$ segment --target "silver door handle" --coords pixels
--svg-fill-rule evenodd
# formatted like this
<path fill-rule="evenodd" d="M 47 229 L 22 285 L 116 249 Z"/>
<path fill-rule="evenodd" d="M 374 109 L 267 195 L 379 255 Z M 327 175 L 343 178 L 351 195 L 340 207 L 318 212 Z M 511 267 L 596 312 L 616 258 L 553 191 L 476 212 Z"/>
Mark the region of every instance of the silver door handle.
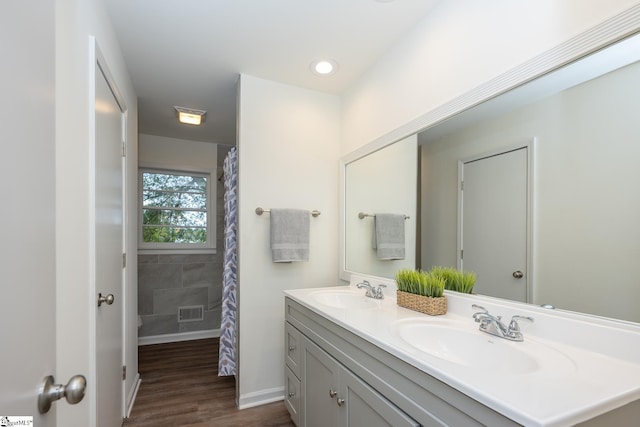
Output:
<path fill-rule="evenodd" d="M 512 276 L 517 279 L 520 279 L 524 277 L 524 275 L 522 271 L 516 271 L 512 273 Z"/>
<path fill-rule="evenodd" d="M 54 376 L 49 376 L 45 377 L 39 391 L 38 398 L 38 409 L 41 414 L 47 413 L 51 407 L 51 403 L 65 397 L 69 404 L 75 404 L 80 402 L 84 397 L 86 386 L 86 378 L 81 375 L 74 375 L 66 385 L 58 384 L 54 384 Z"/>
<path fill-rule="evenodd" d="M 113 294 L 109 294 L 105 296 L 104 296 L 100 293 L 99 293 L 97 305 L 98 305 L 99 308 L 103 303 L 106 303 L 108 305 L 112 305 L 114 301 L 114 297 Z"/>

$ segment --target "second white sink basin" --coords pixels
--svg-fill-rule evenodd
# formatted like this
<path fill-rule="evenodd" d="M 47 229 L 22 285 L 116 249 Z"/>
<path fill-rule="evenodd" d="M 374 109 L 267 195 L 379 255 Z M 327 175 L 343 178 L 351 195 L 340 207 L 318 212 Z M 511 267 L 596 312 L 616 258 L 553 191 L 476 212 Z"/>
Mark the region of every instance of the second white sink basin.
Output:
<path fill-rule="evenodd" d="M 576 369 L 571 359 L 562 353 L 542 344 L 526 340 L 522 342 L 513 342 L 487 334 L 461 322 L 432 319 L 411 318 L 396 321 L 392 326 L 392 332 L 408 345 L 419 351 L 460 366 L 494 373 L 519 374 L 526 374 L 548 369 L 554 372 L 570 372 Z"/>

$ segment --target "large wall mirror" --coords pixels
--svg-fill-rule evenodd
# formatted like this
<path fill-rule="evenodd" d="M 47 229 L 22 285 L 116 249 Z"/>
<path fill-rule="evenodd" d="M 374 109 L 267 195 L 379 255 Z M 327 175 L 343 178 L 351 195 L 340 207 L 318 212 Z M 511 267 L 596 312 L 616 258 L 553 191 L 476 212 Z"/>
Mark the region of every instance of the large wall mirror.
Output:
<path fill-rule="evenodd" d="M 640 35 L 635 35 L 599 50 L 489 100 L 389 144 L 376 143 L 344 158 L 343 165 L 344 201 L 343 205 L 342 278 L 353 272 L 391 278 L 403 267 L 451 266 L 468 270 L 479 269 L 476 293 L 510 299 L 512 294 L 494 290 L 492 285 L 503 277 L 508 285 L 525 289 L 520 301 L 640 323 L 640 139 Z M 372 222 L 357 217 L 359 213 L 406 213 L 406 258 L 380 261 L 371 245 Z M 509 187 L 513 193 L 506 198 L 513 208 L 493 226 L 490 219 L 500 216 L 487 208 L 502 187 Z M 507 235 L 519 234 L 523 238 L 506 252 L 522 251 L 524 258 L 514 261 L 500 251 L 506 244 L 502 238 L 494 239 L 497 225 L 507 229 Z M 506 161 L 522 172 L 522 182 L 503 171 L 496 161 L 523 150 L 524 159 Z M 471 246 L 472 237 L 482 253 L 474 265 L 464 249 Z M 509 220 L 516 215 L 524 215 L 515 227 Z M 493 180 L 481 181 L 483 175 L 493 175 Z M 498 266 L 502 260 L 513 265 Z"/>

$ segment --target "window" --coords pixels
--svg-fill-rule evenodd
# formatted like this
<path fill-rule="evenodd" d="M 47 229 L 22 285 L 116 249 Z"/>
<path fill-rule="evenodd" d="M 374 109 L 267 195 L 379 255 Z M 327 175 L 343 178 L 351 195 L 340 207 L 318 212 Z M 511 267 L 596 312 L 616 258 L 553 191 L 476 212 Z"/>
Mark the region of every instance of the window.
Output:
<path fill-rule="evenodd" d="M 212 232 L 209 227 L 212 223 L 210 210 L 211 190 L 210 175 L 205 173 L 144 169 L 140 169 L 141 219 L 140 249 L 213 249 Z"/>

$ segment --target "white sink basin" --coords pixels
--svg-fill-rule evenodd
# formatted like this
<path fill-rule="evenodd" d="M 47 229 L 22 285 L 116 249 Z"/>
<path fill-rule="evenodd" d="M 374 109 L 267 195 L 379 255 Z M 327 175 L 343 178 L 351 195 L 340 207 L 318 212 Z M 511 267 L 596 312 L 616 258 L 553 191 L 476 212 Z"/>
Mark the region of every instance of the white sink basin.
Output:
<path fill-rule="evenodd" d="M 349 289 L 341 290 L 334 290 L 320 291 L 313 292 L 311 295 L 315 302 L 329 307 L 345 309 L 368 309 L 378 307 L 380 301 L 365 296 L 365 291 L 359 292 L 357 293 Z"/>
<path fill-rule="evenodd" d="M 562 353 L 540 343 L 534 342 L 525 338 L 525 342 L 513 342 L 478 331 L 471 318 L 468 324 L 454 321 L 431 319 L 412 318 L 395 321 L 392 326 L 392 332 L 411 347 L 419 351 L 457 365 L 492 373 L 525 374 L 551 369 L 554 373 L 563 372 L 570 372 L 576 369 L 571 359 Z"/>

